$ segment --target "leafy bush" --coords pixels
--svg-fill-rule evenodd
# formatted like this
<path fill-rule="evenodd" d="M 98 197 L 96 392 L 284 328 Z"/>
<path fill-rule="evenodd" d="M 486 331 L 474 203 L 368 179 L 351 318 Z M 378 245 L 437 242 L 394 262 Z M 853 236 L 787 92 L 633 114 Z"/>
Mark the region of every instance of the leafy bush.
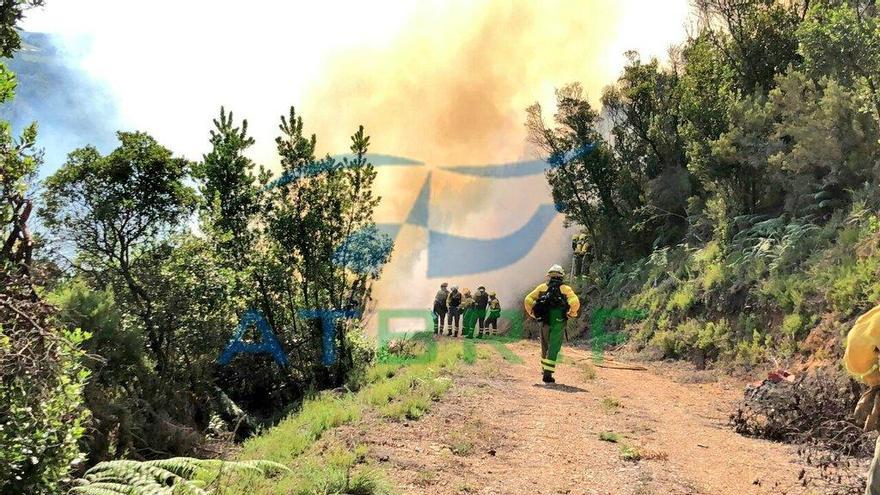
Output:
<path fill-rule="evenodd" d="M 77 442 L 84 432 L 88 412 L 83 405 L 82 391 L 90 372 L 82 365 L 83 353 L 80 346 L 90 335 L 80 331 L 58 332 L 52 327 L 51 316 L 54 309 L 46 303 L 35 301 L 26 280 L 3 272 L 0 276 L 0 379 L 0 487 L 1 493 L 24 493 L 38 495 L 56 493 L 68 474 L 71 465 L 82 460 Z"/>
<path fill-rule="evenodd" d="M 726 279 L 725 268 L 723 264 L 719 262 L 708 264 L 704 269 L 701 281 L 701 286 L 704 291 L 708 291 Z"/>
<path fill-rule="evenodd" d="M 696 287 L 692 284 L 688 283 L 683 285 L 673 293 L 668 302 L 666 308 L 669 311 L 675 311 L 686 312 L 694 303 L 696 295 Z"/>
<path fill-rule="evenodd" d="M 675 331 L 664 331 L 656 333 L 650 343 L 661 350 L 664 357 L 673 358 L 684 358 L 695 359 L 699 364 L 703 364 L 707 359 L 714 359 L 727 352 L 731 349 L 734 338 L 729 324 L 726 319 L 722 319 L 717 322 L 710 321 L 706 322 L 695 319 L 687 319 L 676 327 Z"/>
<path fill-rule="evenodd" d="M 768 349 L 772 344 L 772 335 L 763 336 L 757 329 L 752 330 L 751 339 L 744 339 L 736 342 L 733 361 L 738 364 L 754 367 L 764 362 L 768 354 Z"/>
<path fill-rule="evenodd" d="M 796 313 L 794 314 L 786 315 L 782 323 L 781 328 L 783 335 L 793 340 L 797 337 L 797 335 L 803 327 L 804 323 L 803 318 L 800 314 Z"/>

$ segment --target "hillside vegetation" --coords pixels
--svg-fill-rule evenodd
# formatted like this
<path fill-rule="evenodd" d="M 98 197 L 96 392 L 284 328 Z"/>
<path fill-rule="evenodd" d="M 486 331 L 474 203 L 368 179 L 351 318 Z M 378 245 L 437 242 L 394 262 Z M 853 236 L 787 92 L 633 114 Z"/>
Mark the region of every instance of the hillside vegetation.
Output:
<path fill-rule="evenodd" d="M 581 288 L 591 307 L 626 307 L 646 310 L 647 317 L 635 323 L 617 323 L 616 328 L 626 325 L 630 344 L 637 350 L 644 350 L 654 357 L 689 359 L 702 366 L 712 361 L 749 367 L 777 363 L 796 362 L 836 366 L 843 352 L 842 339 L 856 316 L 880 301 L 880 252 L 880 220 L 876 213 L 877 203 L 870 191 L 859 191 L 850 210 L 838 210 L 826 221 L 777 217 L 744 217 L 742 229 L 726 244 L 714 240 L 704 244 L 685 244 L 657 249 L 649 257 L 615 265 L 599 283 L 584 282 Z"/>
<path fill-rule="evenodd" d="M 540 105 L 529 107 L 527 125 L 532 140 L 554 165 L 546 176 L 568 222 L 580 226 L 589 240 L 589 274 L 579 282 L 581 294 L 592 308 L 624 307 L 646 311 L 647 317 L 627 327 L 632 346 L 658 357 L 690 359 L 701 365 L 714 361 L 751 366 L 791 359 L 833 364 L 841 354 L 840 338 L 855 315 L 878 302 L 877 208 L 880 173 L 880 50 L 880 22 L 873 2 L 849 1 L 810 2 L 699 0 L 691 39 L 672 50 L 669 64 L 642 60 L 633 52 L 620 78 L 603 93 L 601 112 L 593 109 L 577 83 L 558 90 L 553 125 L 545 123 Z M 593 152 L 569 161 L 559 160 L 566 152 L 592 145 Z M 600 132 L 610 124 L 610 137 Z"/>

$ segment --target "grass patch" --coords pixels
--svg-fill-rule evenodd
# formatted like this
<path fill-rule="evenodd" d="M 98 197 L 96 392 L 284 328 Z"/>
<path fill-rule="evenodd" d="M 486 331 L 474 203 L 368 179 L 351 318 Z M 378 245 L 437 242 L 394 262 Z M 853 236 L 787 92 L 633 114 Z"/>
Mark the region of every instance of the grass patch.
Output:
<path fill-rule="evenodd" d="M 446 443 L 451 452 L 457 456 L 467 456 L 472 454 L 477 450 L 477 446 L 480 440 L 485 440 L 487 434 L 485 426 L 480 420 L 471 420 L 460 427 L 450 432 L 446 437 Z"/>
<path fill-rule="evenodd" d="M 505 361 L 515 364 L 523 364 L 524 360 L 510 349 L 503 342 L 492 340 L 491 344 L 501 356 Z"/>
<path fill-rule="evenodd" d="M 467 483 L 463 483 L 457 486 L 457 491 L 460 493 L 477 493 L 478 489 L 472 485 L 471 485 Z"/>
<path fill-rule="evenodd" d="M 417 475 L 414 484 L 420 487 L 425 488 L 433 485 L 437 483 L 438 479 L 437 473 L 431 471 L 425 470 L 421 470 Z"/>
<path fill-rule="evenodd" d="M 581 378 L 585 381 L 590 381 L 596 379 L 597 375 L 596 367 L 592 364 L 587 362 L 588 363 L 581 363 L 577 366 L 581 369 Z"/>
<path fill-rule="evenodd" d="M 606 414 L 612 414 L 616 412 L 621 406 L 621 405 L 618 399 L 611 397 L 604 397 L 600 402 L 600 406 Z"/>
<path fill-rule="evenodd" d="M 362 411 L 357 402 L 350 395 L 339 398 L 325 394 L 305 401 L 298 413 L 287 418 L 264 434 L 251 438 L 244 443 L 240 459 L 265 459 L 288 465 L 298 456 L 304 452 L 327 430 L 343 424 L 349 423 L 360 418 Z"/>
<path fill-rule="evenodd" d="M 622 439 L 620 435 L 616 432 L 604 431 L 599 434 L 599 440 L 614 443 L 619 443 Z"/>
<path fill-rule="evenodd" d="M 469 455 L 474 452 L 475 446 L 472 440 L 465 438 L 459 438 L 458 440 L 453 442 L 449 447 L 452 453 L 458 456 L 465 456 Z"/>
<path fill-rule="evenodd" d="M 373 366 L 366 372 L 366 385 L 356 393 L 350 393 L 341 397 L 328 393 L 319 394 L 304 401 L 299 411 L 260 435 L 245 441 L 238 457 L 242 459 L 263 459 L 275 461 L 292 468 L 292 472 L 269 481 L 252 477 L 241 477 L 234 480 L 230 493 L 246 493 L 253 495 L 284 493 L 288 494 L 343 493 L 355 495 L 380 495 L 393 493 L 381 470 L 370 465 L 366 459 L 366 448 L 360 446 L 350 449 L 343 445 L 336 445 L 316 451 L 315 444 L 327 431 L 341 425 L 357 422 L 367 411 L 376 410 L 381 416 L 394 420 L 412 420 L 420 418 L 451 386 L 451 379 L 440 374 L 455 367 L 469 355 L 476 361 L 477 353 L 472 343 L 470 355 L 465 347 L 452 342 L 424 346 L 422 355 L 403 359 L 396 356 Z M 407 353 L 411 347 L 401 346 Z"/>
<path fill-rule="evenodd" d="M 475 363 L 477 359 L 477 352 L 476 347 L 473 341 L 469 339 L 465 338 L 462 343 L 461 360 L 467 364 L 471 365 Z"/>
<path fill-rule="evenodd" d="M 625 444 L 620 445 L 620 458 L 627 461 L 637 461 L 642 459 L 643 457 L 641 450 L 636 446 Z"/>
<path fill-rule="evenodd" d="M 405 419 L 414 420 L 419 418 L 429 411 L 431 403 L 438 400 L 451 385 L 451 380 L 444 377 L 435 378 L 430 376 L 410 377 L 411 380 L 403 382 L 403 385 L 409 385 L 380 409 L 381 415 L 387 418 L 401 421 Z"/>
<path fill-rule="evenodd" d="M 366 460 L 366 448 L 359 446 L 352 451 L 342 446 L 335 446 L 328 451 L 318 454 L 306 454 L 301 456 L 292 464 L 293 474 L 271 480 L 246 480 L 225 493 L 273 494 L 279 493 L 301 495 L 339 493 L 363 495 L 391 495 L 394 491 L 381 470 L 370 465 Z"/>

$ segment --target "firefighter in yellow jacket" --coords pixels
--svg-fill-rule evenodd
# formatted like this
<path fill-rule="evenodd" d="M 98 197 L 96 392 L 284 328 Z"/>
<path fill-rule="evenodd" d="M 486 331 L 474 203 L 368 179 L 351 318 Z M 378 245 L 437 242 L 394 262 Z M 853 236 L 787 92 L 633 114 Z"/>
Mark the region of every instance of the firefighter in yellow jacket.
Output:
<path fill-rule="evenodd" d="M 857 422 L 863 425 L 865 431 L 880 431 L 880 306 L 877 306 L 858 318 L 852 329 L 848 333 L 844 358 L 844 363 L 849 373 L 870 387 L 862 396 L 857 405 L 854 416 Z M 865 493 L 867 495 L 880 495 L 880 438 L 876 444 L 874 456 L 869 469 Z"/>
<path fill-rule="evenodd" d="M 555 370 L 556 362 L 563 340 L 564 329 L 568 318 L 576 318 L 581 303 L 574 291 L 567 285 L 563 284 L 564 272 L 560 265 L 554 265 L 547 271 L 547 281 L 539 285 L 527 295 L 524 301 L 525 310 L 529 317 L 542 321 L 542 329 L 541 333 L 543 382 L 548 383 L 554 383 L 553 374 Z"/>

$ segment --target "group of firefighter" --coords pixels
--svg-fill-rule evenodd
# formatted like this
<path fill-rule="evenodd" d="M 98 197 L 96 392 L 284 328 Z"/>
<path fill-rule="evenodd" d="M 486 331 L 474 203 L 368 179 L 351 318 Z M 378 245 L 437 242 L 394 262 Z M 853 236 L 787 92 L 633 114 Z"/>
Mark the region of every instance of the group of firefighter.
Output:
<path fill-rule="evenodd" d="M 475 338 L 483 338 L 484 334 L 491 332 L 496 334 L 498 330 L 498 319 L 501 314 L 501 306 L 495 292 L 487 292 L 484 286 L 479 286 L 474 294 L 467 288 L 460 290 L 456 285 L 449 288 L 448 283 L 444 282 L 435 296 L 433 305 L 434 333 L 441 336 L 445 330 L 447 336 L 458 337 L 460 330 L 463 337 Z"/>
<path fill-rule="evenodd" d="M 542 379 L 544 383 L 555 383 L 554 374 L 567 320 L 577 316 L 580 305 L 579 299 L 571 287 L 563 283 L 564 271 L 560 265 L 552 265 L 547 273 L 546 281 L 540 284 L 525 297 L 524 306 L 526 314 L 531 318 L 541 322 L 541 355 Z M 447 282 L 443 282 L 435 296 L 432 310 L 434 321 L 434 333 L 442 336 L 445 330 L 447 336 L 458 337 L 460 329 L 463 337 L 472 338 L 481 338 L 488 333 L 498 333 L 498 319 L 501 314 L 501 306 L 495 292 L 487 292 L 484 286 L 479 286 L 474 294 L 467 288 L 460 291 L 457 286 L 449 287 Z"/>

